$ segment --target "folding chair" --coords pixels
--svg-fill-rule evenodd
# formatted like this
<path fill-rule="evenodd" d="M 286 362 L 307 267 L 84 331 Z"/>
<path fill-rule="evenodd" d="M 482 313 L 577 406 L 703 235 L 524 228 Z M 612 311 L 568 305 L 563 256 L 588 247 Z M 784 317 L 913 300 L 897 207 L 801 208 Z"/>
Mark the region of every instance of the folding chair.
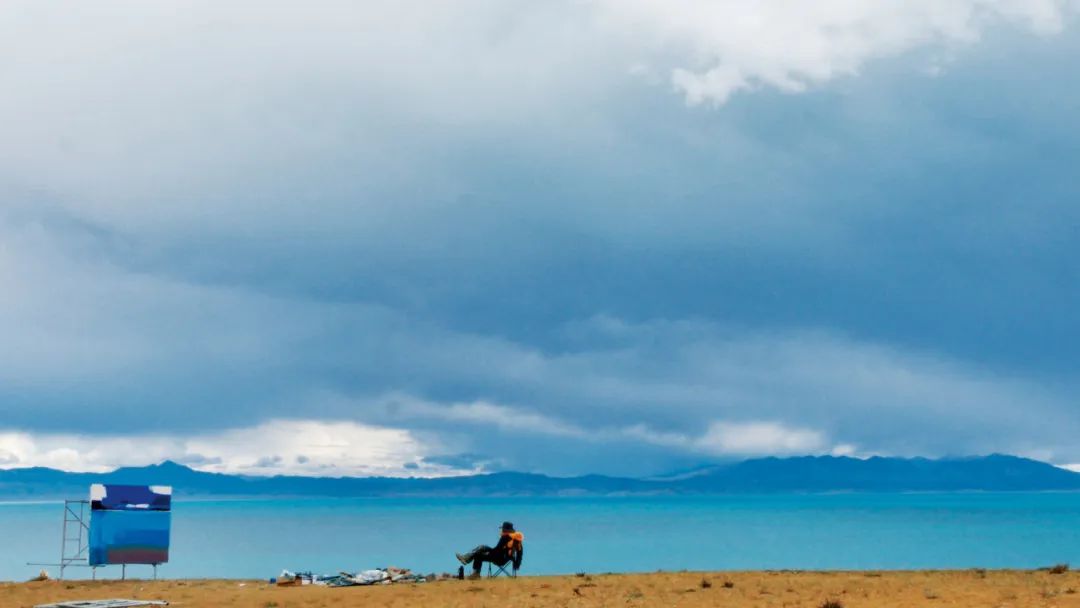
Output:
<path fill-rule="evenodd" d="M 510 560 L 501 565 L 495 564 L 491 562 L 487 562 L 488 570 L 488 578 L 493 578 L 504 575 L 510 578 L 516 578 L 523 558 L 523 547 L 519 546 L 514 552 Z M 512 568 L 508 572 L 508 567 Z"/>

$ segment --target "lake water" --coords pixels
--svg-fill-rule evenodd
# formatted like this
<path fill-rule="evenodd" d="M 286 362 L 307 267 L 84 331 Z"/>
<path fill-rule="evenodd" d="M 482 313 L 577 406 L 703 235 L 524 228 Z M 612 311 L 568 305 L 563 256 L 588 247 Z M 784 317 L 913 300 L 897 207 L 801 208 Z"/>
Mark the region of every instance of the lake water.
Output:
<path fill-rule="evenodd" d="M 622 571 L 752 569 L 1034 568 L 1062 562 L 1080 564 L 1080 493 L 958 493 L 954 494 L 864 494 L 610 498 L 377 499 L 309 499 L 205 501 L 174 500 L 171 562 L 160 569 L 161 577 L 220 577 L 269 578 L 286 569 L 331 573 L 391 565 L 427 572 L 456 571 L 454 552 L 497 541 L 497 525 L 508 518 L 525 534 L 524 574 Z M 59 558 L 61 503 L 10 504 L 0 504 L 0 580 L 20 580 L 32 576 L 40 568 L 24 565 L 28 561 L 54 562 Z M 150 567 L 132 567 L 129 575 L 150 576 Z M 98 576 L 119 576 L 119 568 L 105 568 Z M 88 569 L 74 569 L 71 578 L 88 575 Z"/>

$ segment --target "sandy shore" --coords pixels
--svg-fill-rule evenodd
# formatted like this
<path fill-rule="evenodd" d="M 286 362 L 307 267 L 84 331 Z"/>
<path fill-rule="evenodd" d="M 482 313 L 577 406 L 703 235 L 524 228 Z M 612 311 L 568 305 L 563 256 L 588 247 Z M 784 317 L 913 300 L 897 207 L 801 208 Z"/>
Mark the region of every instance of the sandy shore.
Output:
<path fill-rule="evenodd" d="M 427 583 L 371 587 L 333 588 L 311 587 L 280 588 L 262 581 L 202 580 L 99 582 L 45 582 L 0 584 L 0 606 L 13 608 L 63 600 L 119 598 L 162 599 L 181 607 L 321 608 L 338 606 L 415 608 L 419 607 L 568 608 L 674 606 L 819 607 L 831 599 L 846 608 L 938 606 L 979 608 L 1043 606 L 1080 607 L 1080 572 L 1053 574 L 1043 571 L 979 571 L 921 572 L 780 572 L 666 573 L 631 575 L 589 575 Z"/>

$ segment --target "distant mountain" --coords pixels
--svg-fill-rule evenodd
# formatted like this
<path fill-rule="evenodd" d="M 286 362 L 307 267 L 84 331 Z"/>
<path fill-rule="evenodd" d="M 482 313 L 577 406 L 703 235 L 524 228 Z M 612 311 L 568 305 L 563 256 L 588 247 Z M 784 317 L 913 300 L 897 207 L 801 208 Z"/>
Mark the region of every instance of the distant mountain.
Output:
<path fill-rule="evenodd" d="M 342 497 L 413 496 L 496 496 L 759 493 L 856 491 L 877 492 L 914 491 L 1023 491 L 1080 490 L 1080 475 L 1039 461 L 1004 455 L 978 457 L 935 459 L 819 457 L 764 458 L 700 469 L 663 478 L 635 479 L 594 475 L 568 478 L 512 472 L 435 479 L 401 478 L 250 477 L 201 472 L 169 461 L 146 467 L 123 468 L 104 474 L 72 473 L 45 468 L 0 470 L 0 500 L 71 498 L 86 496 L 90 483 L 113 483 L 173 485 L 178 496 L 317 496 Z"/>
<path fill-rule="evenodd" d="M 708 492 L 765 492 L 788 491 L 814 492 L 837 491 L 960 491 L 964 490 L 1007 491 L 1080 490 L 1080 474 L 1059 468 L 1043 462 L 1012 456 L 994 454 L 990 456 L 942 459 L 873 457 L 868 459 L 829 456 L 755 459 L 702 471 L 673 482 L 685 491 Z"/>

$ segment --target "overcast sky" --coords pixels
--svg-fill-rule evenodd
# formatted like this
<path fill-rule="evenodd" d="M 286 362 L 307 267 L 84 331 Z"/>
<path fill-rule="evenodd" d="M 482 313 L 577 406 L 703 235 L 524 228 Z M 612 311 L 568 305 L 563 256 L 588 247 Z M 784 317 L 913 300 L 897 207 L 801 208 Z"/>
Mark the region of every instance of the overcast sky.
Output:
<path fill-rule="evenodd" d="M 805 454 L 936 456 L 1009 452 L 1063 464 L 1080 463 L 1080 12 L 1076 0 L 550 0 L 489 0 L 279 3 L 7 0 L 0 9 L 0 465 L 93 470 L 172 459 L 206 470 L 250 473 L 435 475 L 498 470 L 646 475 L 750 456 Z"/>

